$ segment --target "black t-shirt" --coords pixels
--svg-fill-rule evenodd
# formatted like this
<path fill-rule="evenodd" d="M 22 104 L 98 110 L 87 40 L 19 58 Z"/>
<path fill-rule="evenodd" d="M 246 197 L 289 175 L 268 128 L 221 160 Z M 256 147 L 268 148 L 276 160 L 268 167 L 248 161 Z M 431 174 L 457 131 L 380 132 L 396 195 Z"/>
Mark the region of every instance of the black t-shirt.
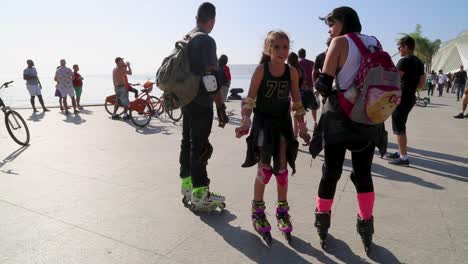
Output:
<path fill-rule="evenodd" d="M 398 70 L 404 72 L 404 73 L 401 79 L 402 98 L 402 102 L 409 102 L 414 100 L 417 87 L 421 76 L 424 75 L 424 65 L 419 58 L 413 55 L 409 55 L 404 57 L 398 62 L 397 67 Z"/>
<path fill-rule="evenodd" d="M 189 54 L 191 69 L 192 73 L 203 76 L 209 66 L 217 66 L 218 64 L 216 49 L 217 49 L 215 40 L 207 34 L 199 35 L 189 42 L 188 50 Z M 206 90 L 203 85 L 203 83 L 200 84 L 199 94 L 195 97 L 194 102 L 198 104 L 203 106 L 212 107 L 213 101 L 211 97 Z M 191 31 L 187 34 L 192 34 L 195 32 L 204 32 L 200 29 L 196 28 Z"/>
<path fill-rule="evenodd" d="M 467 75 L 466 71 L 462 70 L 464 71 L 459 71 L 454 74 L 455 79 L 455 83 L 465 85 L 465 83 L 466 85 Z"/>

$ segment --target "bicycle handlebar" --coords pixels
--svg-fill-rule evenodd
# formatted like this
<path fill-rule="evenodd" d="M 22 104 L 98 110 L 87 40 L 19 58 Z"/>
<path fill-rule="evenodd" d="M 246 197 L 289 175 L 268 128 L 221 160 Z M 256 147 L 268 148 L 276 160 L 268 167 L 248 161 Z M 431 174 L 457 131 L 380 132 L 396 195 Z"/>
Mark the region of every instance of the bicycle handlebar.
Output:
<path fill-rule="evenodd" d="M 8 86 L 9 85 L 15 81 L 9 81 L 11 82 L 6 82 L 0 86 L 0 88 L 7 88 Z"/>

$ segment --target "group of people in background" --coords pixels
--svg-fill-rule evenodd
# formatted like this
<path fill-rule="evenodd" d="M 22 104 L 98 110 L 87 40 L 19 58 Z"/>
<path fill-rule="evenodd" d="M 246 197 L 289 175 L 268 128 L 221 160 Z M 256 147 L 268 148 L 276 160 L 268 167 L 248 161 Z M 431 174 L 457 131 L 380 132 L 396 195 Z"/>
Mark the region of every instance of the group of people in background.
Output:
<path fill-rule="evenodd" d="M 74 114 L 79 114 L 79 109 L 83 109 L 80 102 L 83 84 L 83 78 L 79 73 L 79 65 L 73 65 L 73 71 L 66 66 L 66 62 L 63 58 L 60 62 L 60 66 L 57 67 L 54 78 L 56 85 L 55 96 L 59 98 L 59 102 L 60 108 L 65 114 L 69 114 L 67 101 L 67 97 L 71 98 Z M 37 96 L 44 112 L 50 111 L 45 106 L 42 94 L 42 85 L 39 79 L 38 74 L 33 61 L 29 59 L 27 61 L 27 67 L 23 72 L 23 79 L 26 80 L 26 87 L 30 95 L 30 102 L 34 113 L 38 112 L 35 103 L 35 97 Z"/>
<path fill-rule="evenodd" d="M 450 72 L 446 74 L 441 70 L 438 71 L 438 75 L 433 69 L 426 80 L 427 87 L 428 91 L 428 96 L 432 96 L 434 92 L 435 87 L 437 87 L 439 93 L 439 97 L 443 95 L 444 90 L 446 87 L 446 93 L 456 94 L 457 101 L 461 101 L 461 111 L 453 118 L 463 119 L 468 117 L 468 112 L 466 115 L 465 113 L 468 103 L 468 99 L 467 78 L 467 74 L 465 70 L 463 65 L 461 65 L 458 71 L 454 72 L 455 73 Z"/>
<path fill-rule="evenodd" d="M 460 70 L 454 73 L 450 72 L 445 74 L 441 68 L 437 74 L 433 69 L 430 75 L 428 75 L 427 82 L 428 96 L 432 96 L 434 94 L 434 90 L 437 88 L 439 96 L 443 96 L 444 89 L 448 93 L 457 94 L 457 101 L 463 98 L 463 94 L 465 89 L 467 76 L 463 66 L 464 65 L 460 65 Z"/>

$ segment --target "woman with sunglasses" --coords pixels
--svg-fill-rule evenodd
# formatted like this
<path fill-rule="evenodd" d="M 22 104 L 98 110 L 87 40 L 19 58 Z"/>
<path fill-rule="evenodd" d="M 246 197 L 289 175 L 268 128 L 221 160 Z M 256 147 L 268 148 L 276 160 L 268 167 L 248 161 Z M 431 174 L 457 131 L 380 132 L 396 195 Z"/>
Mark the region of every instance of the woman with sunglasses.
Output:
<path fill-rule="evenodd" d="M 241 126 L 236 129 L 236 136 L 240 137 L 248 133 L 251 125 L 250 116 L 254 113 L 251 132 L 246 141 L 248 146 L 246 159 L 242 167 L 251 167 L 258 163 L 258 169 L 254 185 L 254 194 L 252 204 L 252 220 L 254 228 L 265 239 L 267 243 L 271 243 L 270 225 L 265 214 L 264 190 L 273 175 L 276 179 L 278 196 L 276 214 L 279 229 L 290 242 L 293 227 L 290 221 L 289 208 L 287 200 L 288 184 L 288 173 L 287 164 L 291 167 L 293 175 L 295 171 L 295 161 L 298 150 L 298 143 L 294 136 L 290 111 L 290 104 L 289 95 L 291 94 L 293 102 L 293 110 L 299 123 L 299 135 L 304 138 L 308 137 L 304 119 L 305 111 L 299 93 L 299 77 L 296 69 L 285 64 L 289 53 L 289 38 L 287 34 L 281 31 L 270 31 L 265 39 L 262 58 L 252 77 L 248 95 L 242 102 L 242 117 Z"/>
<path fill-rule="evenodd" d="M 341 109 L 338 103 L 338 93 L 345 92 L 354 85 L 354 79 L 358 73 L 361 59 L 361 55 L 357 46 L 348 34 L 353 33 L 369 48 L 377 48 L 379 44 L 376 38 L 362 34 L 360 21 L 357 12 L 349 7 L 340 7 L 335 9 L 323 19 L 329 28 L 329 33 L 332 40 L 326 55 L 323 69 L 316 83 L 316 88 L 327 101 L 324 107 L 317 131 L 315 131 L 311 146 L 324 146 L 324 160 L 321 179 L 316 200 L 316 214 L 315 226 L 320 237 L 322 247 L 326 249 L 326 237 L 330 226 L 331 210 L 338 181 L 341 175 L 346 151 L 351 150 L 352 168 L 351 179 L 357 191 L 358 212 L 357 217 L 357 231 L 360 235 L 365 247 L 366 252 L 369 252 L 374 231 L 373 219 L 373 212 L 375 196 L 373 183 L 371 175 L 371 169 L 375 147 L 384 142 L 385 130 L 383 125 L 368 126 L 356 123 L 347 117 Z M 311 148 L 311 154 L 315 158 L 321 150 Z M 334 80 L 336 84 L 336 89 L 332 88 Z"/>

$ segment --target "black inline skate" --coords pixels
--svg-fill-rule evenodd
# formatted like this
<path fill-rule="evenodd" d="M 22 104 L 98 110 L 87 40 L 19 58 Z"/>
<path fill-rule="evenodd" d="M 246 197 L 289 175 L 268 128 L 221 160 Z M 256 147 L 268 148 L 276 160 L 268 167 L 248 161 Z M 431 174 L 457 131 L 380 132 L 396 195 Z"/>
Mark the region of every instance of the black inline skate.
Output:
<path fill-rule="evenodd" d="M 327 212 L 318 212 L 316 209 L 315 216 L 315 222 L 314 226 L 316 227 L 318 235 L 319 235 L 320 239 L 320 244 L 323 250 L 327 249 L 326 237 L 327 239 L 328 230 L 330 226 L 331 215 L 331 211 Z"/>

